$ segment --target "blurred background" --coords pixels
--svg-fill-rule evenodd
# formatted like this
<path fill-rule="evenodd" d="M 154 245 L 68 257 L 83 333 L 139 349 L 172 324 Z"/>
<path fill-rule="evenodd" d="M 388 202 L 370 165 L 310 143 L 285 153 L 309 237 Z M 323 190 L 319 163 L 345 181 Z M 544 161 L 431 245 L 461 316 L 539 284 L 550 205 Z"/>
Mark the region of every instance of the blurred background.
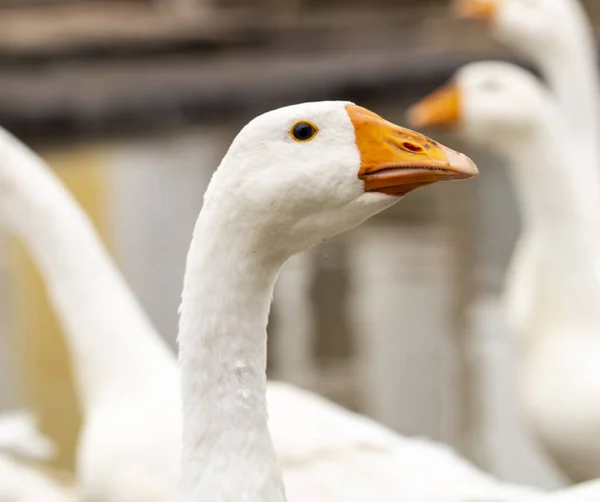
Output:
<path fill-rule="evenodd" d="M 513 59 L 509 53 L 492 42 L 485 26 L 453 19 L 446 0 L 327 0 L 0 0 L 0 123 L 29 144 L 49 162 L 89 212 L 124 273 L 155 324 L 174 346 L 185 255 L 207 182 L 235 134 L 252 116 L 289 103 L 327 99 L 349 99 L 403 124 L 406 107 L 446 80 L 462 63 L 483 58 Z M 504 274 L 519 228 L 518 213 L 501 162 L 468 148 L 483 172 L 477 181 L 433 187 L 410 195 L 402 204 L 357 229 L 293 259 L 283 271 L 276 292 L 270 327 L 270 377 L 294 382 L 377 419 L 406 435 L 428 437 L 451 444 L 474 462 L 502 478 L 549 488 L 565 483 L 533 439 L 518 412 L 515 393 L 516 349 L 503 320 L 500 302 Z M 61 451 L 56 466 L 71 469 L 79 420 L 65 346 L 34 266 L 18 243 L 0 233 L 0 410 L 27 405 L 39 413 L 43 430 L 58 441 Z M 600 24 L 600 2 L 588 0 L 586 6 L 595 25 Z M 436 138 L 457 149 L 466 149 L 454 137 L 437 134 Z"/>

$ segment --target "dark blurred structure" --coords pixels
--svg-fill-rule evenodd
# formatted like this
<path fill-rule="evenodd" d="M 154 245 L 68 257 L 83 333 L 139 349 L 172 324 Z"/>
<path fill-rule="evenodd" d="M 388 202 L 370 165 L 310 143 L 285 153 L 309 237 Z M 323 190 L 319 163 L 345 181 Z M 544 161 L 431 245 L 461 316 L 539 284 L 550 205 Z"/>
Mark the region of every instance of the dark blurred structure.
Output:
<path fill-rule="evenodd" d="M 482 33 L 480 26 L 455 22 L 449 17 L 447 1 L 339 1 L 319 2 L 311 0 L 171 0 L 103 1 L 1 0 L 0 5 L 0 121 L 18 132 L 45 133 L 112 131 L 151 121 L 159 127 L 175 123 L 182 118 L 206 120 L 207 113 L 218 113 L 243 107 L 262 108 L 293 101 L 340 97 L 358 97 L 388 89 L 398 96 L 424 92 L 422 86 L 432 87 L 465 60 L 498 52 Z"/>
<path fill-rule="evenodd" d="M 158 127 L 175 124 L 180 118 L 206 120 L 207 113 L 220 113 L 241 107 L 260 108 L 293 101 L 340 97 L 357 97 L 391 88 L 397 96 L 420 95 L 448 76 L 457 66 L 467 60 L 503 54 L 484 34 L 484 27 L 451 19 L 448 0 L 374 0 L 370 2 L 347 0 L 317 1 L 311 0 L 0 0 L 0 121 L 18 132 L 41 133 L 116 131 L 142 122 L 146 128 L 149 119 Z M 600 18 L 600 6 L 592 0 L 586 1 L 593 16 Z"/>

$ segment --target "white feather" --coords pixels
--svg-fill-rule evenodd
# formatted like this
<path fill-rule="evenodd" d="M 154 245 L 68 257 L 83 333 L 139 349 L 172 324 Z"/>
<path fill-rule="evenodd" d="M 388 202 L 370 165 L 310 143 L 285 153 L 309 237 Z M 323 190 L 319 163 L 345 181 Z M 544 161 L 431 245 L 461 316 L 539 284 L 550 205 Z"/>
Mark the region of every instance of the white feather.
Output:
<path fill-rule="evenodd" d="M 573 134 L 578 136 L 579 149 L 585 149 L 584 158 L 592 159 L 591 168 L 600 170 L 600 86 L 597 69 L 596 43 L 592 27 L 579 0 L 536 0 L 529 2 L 518 0 L 500 0 L 492 21 L 491 30 L 495 38 L 527 58 L 539 68 L 556 97 L 563 119 Z M 505 288 L 507 316 L 511 327 L 518 333 L 522 332 L 532 314 L 536 286 L 534 269 L 536 260 L 535 239 L 530 235 L 524 235 L 520 239 L 513 254 Z M 486 0 L 472 0 L 476 3 Z"/>
<path fill-rule="evenodd" d="M 600 373 L 596 354 L 600 353 L 600 290 L 598 229 L 600 225 L 600 173 L 589 152 L 563 119 L 555 99 L 534 76 L 522 69 L 503 63 L 472 63 L 458 72 L 456 79 L 462 102 L 461 129 L 467 139 L 493 149 L 507 158 L 525 225 L 526 247 L 519 249 L 520 272 L 526 275 L 519 280 L 529 281 L 528 307 L 521 317 L 519 382 L 521 405 L 535 432 L 555 461 L 574 481 L 583 481 L 600 476 Z"/>

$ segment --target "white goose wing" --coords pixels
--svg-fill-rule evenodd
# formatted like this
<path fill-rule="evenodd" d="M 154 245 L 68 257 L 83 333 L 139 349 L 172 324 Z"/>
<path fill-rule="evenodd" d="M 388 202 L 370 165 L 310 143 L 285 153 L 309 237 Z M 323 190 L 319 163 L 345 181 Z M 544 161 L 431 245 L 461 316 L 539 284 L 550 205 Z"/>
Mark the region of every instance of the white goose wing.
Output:
<path fill-rule="evenodd" d="M 422 502 L 497 502 L 519 498 L 530 500 L 541 493 L 533 489 L 523 488 L 501 483 L 460 458 L 449 448 L 429 441 L 402 437 L 369 419 L 346 410 L 320 397 L 286 384 L 270 382 L 267 395 L 269 406 L 270 428 L 283 473 L 289 502 L 398 502 L 403 501 Z"/>

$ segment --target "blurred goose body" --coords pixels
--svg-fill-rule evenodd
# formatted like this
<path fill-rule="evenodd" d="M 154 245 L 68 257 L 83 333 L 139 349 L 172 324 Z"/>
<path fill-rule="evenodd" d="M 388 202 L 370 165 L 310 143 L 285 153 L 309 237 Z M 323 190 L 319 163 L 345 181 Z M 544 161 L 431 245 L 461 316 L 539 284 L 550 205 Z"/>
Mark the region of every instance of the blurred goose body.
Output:
<path fill-rule="evenodd" d="M 538 67 L 556 96 L 563 119 L 572 133 L 570 140 L 578 143 L 577 152 L 581 152 L 586 160 L 578 168 L 581 178 L 588 179 L 586 172 L 591 171 L 589 179 L 597 179 L 596 171 L 600 168 L 600 85 L 598 76 L 595 38 L 591 25 L 579 0 L 454 0 L 457 13 L 463 16 L 488 21 L 495 38 L 532 62 Z M 536 259 L 536 242 L 532 235 L 524 233 L 519 239 L 508 271 L 505 290 L 507 314 L 511 326 L 519 333 L 527 323 L 532 310 L 535 284 L 534 272 Z"/>
<path fill-rule="evenodd" d="M 535 77 L 524 70 L 509 64 L 483 62 L 469 65 L 458 72 L 453 83 L 428 97 L 412 110 L 413 123 L 421 125 L 450 125 L 458 128 L 468 140 L 494 150 L 507 158 L 525 224 L 525 230 L 535 239 L 534 283 L 532 308 L 520 340 L 521 357 L 520 378 L 521 404 L 536 433 L 559 466 L 576 482 L 600 476 L 600 344 L 600 287 L 598 272 L 600 254 L 598 232 L 600 225 L 600 187 L 598 170 L 585 170 L 587 159 L 584 152 L 580 152 L 551 95 Z"/>
<path fill-rule="evenodd" d="M 236 501 L 268 481 L 269 492 L 260 501 L 279 501 L 283 496 L 280 468 L 290 502 L 319 501 L 367 502 L 377 493 L 378 501 L 429 500 L 440 502 L 494 501 L 499 497 L 526 496 L 537 491 L 503 484 L 456 456 L 450 449 L 429 442 L 404 438 L 379 425 L 316 396 L 287 385 L 271 383 L 265 387 L 270 418 L 267 431 L 264 398 L 264 327 L 274 273 L 271 261 L 266 284 L 262 263 L 249 263 L 239 247 L 231 250 L 241 254 L 225 274 L 207 276 L 229 295 L 236 290 L 226 287 L 235 271 L 253 288 L 263 286 L 262 294 L 234 298 L 252 307 L 261 304 L 260 316 L 247 319 L 229 312 L 220 317 L 223 306 L 214 294 L 204 295 L 198 290 L 206 281 L 193 281 L 210 249 L 221 244 L 215 236 L 201 249 L 196 238 L 190 252 L 181 324 L 182 361 L 189 374 L 184 384 L 188 428 L 186 434 L 184 486 L 189 498 L 195 498 L 196 491 L 215 490 L 214 501 Z M 50 295 L 70 337 L 86 410 L 86 426 L 79 454 L 80 482 L 88 499 L 114 501 L 170 501 L 176 498 L 169 486 L 177 476 L 181 446 L 179 381 L 172 355 L 163 347 L 100 243 L 84 213 L 40 159 L 11 136 L 3 132 L 0 153 L 1 216 L 26 240 L 45 277 Z M 290 128 L 289 121 L 304 110 L 324 128 L 331 144 L 314 151 L 280 152 L 276 144 L 282 141 L 281 130 L 266 150 L 247 143 L 244 154 L 231 150 L 211 185 L 212 211 L 204 210 L 196 229 L 212 222 L 206 215 L 214 213 L 213 225 L 229 214 L 233 226 L 241 208 L 223 211 L 235 198 L 215 206 L 225 186 L 239 194 L 243 179 L 224 173 L 269 168 L 271 173 L 261 181 L 259 175 L 241 200 L 253 201 L 262 221 L 261 239 L 278 225 L 287 232 L 299 232 L 304 239 L 290 239 L 290 248 L 271 257 L 276 266 L 294 249 L 312 244 L 314 240 L 356 224 L 396 201 L 380 193 L 361 193 L 365 186 L 397 193 L 448 177 L 453 173 L 404 169 L 404 185 L 395 188 L 389 184 L 398 173 L 376 173 L 363 181 L 347 168 L 358 170 L 361 164 L 353 126 L 344 104 L 331 103 L 290 109 L 262 120 L 262 134 L 272 133 L 274 126 Z M 196 343 L 203 344 L 205 323 L 230 322 L 242 324 L 256 344 L 243 351 L 243 339 L 231 347 L 239 349 L 218 368 L 212 362 L 204 371 L 195 364 Z M 271 203 L 284 204 L 267 184 L 287 181 L 297 187 L 312 187 L 290 191 L 309 198 L 286 211 L 290 226 L 286 230 L 281 218 L 272 223 L 265 196 L 276 197 Z M 229 428 L 231 417 L 215 420 L 215 416 L 242 405 L 244 427 L 237 434 Z M 306 183 L 305 168 L 322 166 L 328 158 L 333 163 L 318 174 L 319 183 Z M 233 369 L 223 380 L 238 387 L 209 385 L 226 368 Z M 221 467 L 231 462 L 236 474 L 220 484 Z M 437 155 L 466 160 L 434 143 Z M 367 144 L 378 128 L 368 127 L 362 136 Z M 257 464 L 244 467 L 252 453 L 261 455 Z M 287 240 L 276 231 L 272 235 L 279 246 Z M 453 174 L 460 178 L 475 173 L 467 162 L 467 172 Z M 420 136 L 406 132 L 409 146 Z M 195 449 L 214 446 L 209 455 Z M 214 399 L 221 390 L 228 399 Z M 319 208 L 313 216 L 297 217 Z M 247 231 L 233 233 L 247 239 Z M 258 388 L 248 387 L 250 376 Z M 96 342 L 81 338 L 96 335 Z M 248 276 L 248 265 L 257 272 Z M 148 355 L 151 361 L 138 361 Z"/>
<path fill-rule="evenodd" d="M 569 129 L 599 158 L 600 122 L 600 85 L 597 68 L 596 44 L 593 29 L 580 0 L 454 0 L 457 13 L 462 16 L 487 21 L 495 38 L 529 60 L 538 67 L 556 97 L 559 108 Z"/>

